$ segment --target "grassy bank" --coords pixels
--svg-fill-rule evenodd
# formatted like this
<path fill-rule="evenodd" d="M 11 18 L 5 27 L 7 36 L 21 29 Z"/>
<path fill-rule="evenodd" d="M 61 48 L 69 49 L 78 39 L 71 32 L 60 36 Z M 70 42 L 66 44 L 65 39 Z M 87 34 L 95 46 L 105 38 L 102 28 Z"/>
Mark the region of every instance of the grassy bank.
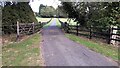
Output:
<path fill-rule="evenodd" d="M 18 43 L 13 43 L 6 46 L 2 47 L 2 60 L 3 66 L 38 66 L 42 65 L 42 61 L 40 57 L 41 57 L 40 54 L 40 44 L 41 38 L 40 34 L 36 34 L 38 33 L 35 34 L 31 36 L 25 40 Z"/>
<path fill-rule="evenodd" d="M 48 28 L 46 27 L 50 26 L 51 22 L 52 24 L 53 18 L 50 22 L 43 26 L 43 28 Z"/>
<path fill-rule="evenodd" d="M 61 25 L 61 24 L 57 18 L 56 19 L 57 27 L 59 27 L 60 29 Z"/>
<path fill-rule="evenodd" d="M 113 60 L 117 60 L 118 62 L 118 49 L 117 48 L 113 48 L 113 47 L 106 44 L 95 43 L 95 42 L 81 38 L 75 35 L 70 34 L 66 34 L 66 38 L 67 37 L 72 40 L 85 46 L 94 51 L 102 54 L 106 56 L 107 57 L 109 57 L 113 59 Z"/>

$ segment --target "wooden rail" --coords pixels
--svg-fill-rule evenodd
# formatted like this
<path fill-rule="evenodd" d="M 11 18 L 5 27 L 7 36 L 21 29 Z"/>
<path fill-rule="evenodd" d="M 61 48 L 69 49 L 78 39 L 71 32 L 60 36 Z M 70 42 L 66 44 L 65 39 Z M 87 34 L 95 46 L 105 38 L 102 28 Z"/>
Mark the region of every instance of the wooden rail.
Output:
<path fill-rule="evenodd" d="M 28 35 L 33 34 L 39 31 L 40 31 L 40 30 L 43 26 L 43 24 L 39 23 L 33 23 L 35 22 L 31 23 L 21 23 L 17 22 L 17 39 L 15 40 L 19 40 L 19 37 L 22 35 Z"/>
<path fill-rule="evenodd" d="M 117 30 L 117 31 L 120 31 L 120 28 L 113 28 L 113 27 L 111 28 L 111 27 L 108 27 L 108 28 L 102 28 L 102 27 L 82 27 L 82 26 L 77 26 L 77 25 L 70 25 L 68 23 L 64 23 L 62 21 L 59 20 L 60 23 L 61 23 L 61 26 L 67 33 L 73 33 L 76 34 L 78 36 L 78 35 L 84 35 L 89 37 L 89 39 L 92 39 L 93 37 L 97 37 L 97 38 L 103 38 L 103 39 L 106 39 L 108 42 L 110 44 L 112 40 L 120 42 L 120 34 L 119 33 L 116 33 L 116 34 L 112 33 L 113 32 L 113 30 Z M 105 30 L 100 32 L 100 31 L 97 31 L 97 29 L 100 29 L 101 30 L 101 29 L 104 29 Z M 113 35 L 116 35 L 116 38 L 112 38 Z M 83 33 L 86 33 L 86 34 L 83 34 Z M 82 33 L 82 32 L 84 32 Z"/>
<path fill-rule="evenodd" d="M 13 33 L 15 33 L 17 35 L 16 38 L 17 36 L 16 41 L 20 39 L 19 38 L 20 36 L 33 34 L 40 31 L 43 26 L 49 23 L 52 19 L 52 17 L 49 21 L 45 22 L 33 23 L 35 22 L 31 23 L 19 23 L 17 20 L 17 23 L 13 25 L 3 25 L 0 27 L 5 29 L 2 29 L 3 35 L 5 31 L 5 35 L 7 31 L 11 31 Z M 10 30 L 14 30 L 12 31 Z"/>
<path fill-rule="evenodd" d="M 14 30 L 17 36 L 16 37 L 16 41 L 18 41 L 20 36 L 26 35 L 30 35 L 40 31 L 42 27 L 46 24 L 47 24 L 47 22 L 41 23 L 42 22 L 36 23 L 32 22 L 34 23 L 20 23 L 17 21 L 16 25 L 2 25 L 2 27 L 14 27 Z M 8 29 L 3 29 L 6 30 L 10 30 Z"/>

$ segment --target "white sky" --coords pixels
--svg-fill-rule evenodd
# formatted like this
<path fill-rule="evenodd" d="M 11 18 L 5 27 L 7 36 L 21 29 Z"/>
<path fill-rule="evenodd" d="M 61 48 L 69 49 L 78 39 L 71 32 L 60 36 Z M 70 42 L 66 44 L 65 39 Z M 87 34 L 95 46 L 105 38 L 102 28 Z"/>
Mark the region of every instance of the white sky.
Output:
<path fill-rule="evenodd" d="M 32 0 L 34 1 L 31 0 L 29 4 L 30 4 L 31 7 L 34 12 L 39 12 L 39 5 L 42 4 L 50 6 L 52 6 L 56 9 L 58 6 L 58 4 L 59 6 L 61 2 L 57 0 Z"/>

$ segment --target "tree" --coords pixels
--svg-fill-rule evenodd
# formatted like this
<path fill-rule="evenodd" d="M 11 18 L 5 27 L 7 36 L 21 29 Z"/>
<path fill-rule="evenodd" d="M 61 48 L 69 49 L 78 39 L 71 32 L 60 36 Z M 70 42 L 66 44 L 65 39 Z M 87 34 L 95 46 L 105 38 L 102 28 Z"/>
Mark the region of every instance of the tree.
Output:
<path fill-rule="evenodd" d="M 90 25 L 96 26 L 107 27 L 111 25 L 119 25 L 118 20 L 119 22 L 120 16 L 120 10 L 119 6 L 120 8 L 120 3 L 118 2 L 62 2 L 62 6 L 63 6 L 65 11 L 68 13 L 68 17 L 71 18 L 72 18 L 80 24 L 80 25 L 85 26 L 92 26 Z"/>
<path fill-rule="evenodd" d="M 39 10 L 39 15 L 41 15 L 41 9 L 45 7 L 45 5 L 41 4 L 40 3 Z"/>
<path fill-rule="evenodd" d="M 63 8 L 63 6 L 58 6 L 58 8 L 56 10 L 56 16 L 59 17 L 63 17 L 67 18 L 67 14 Z"/>
<path fill-rule="evenodd" d="M 37 22 L 37 21 L 31 8 L 28 3 L 29 2 L 20 2 L 16 3 L 12 2 L 14 3 L 8 2 L 7 1 L 4 7 L 3 6 L 2 15 L 2 26 L 3 24 L 2 29 L 4 33 L 15 33 L 16 31 L 16 27 L 14 26 L 7 26 L 10 25 L 16 25 L 16 22 L 19 21 L 21 23 L 26 23 Z"/>
<path fill-rule="evenodd" d="M 51 6 L 45 6 L 47 7 L 43 7 L 40 12 L 41 13 L 41 17 L 52 17 L 57 14 L 56 13 L 55 9 Z"/>

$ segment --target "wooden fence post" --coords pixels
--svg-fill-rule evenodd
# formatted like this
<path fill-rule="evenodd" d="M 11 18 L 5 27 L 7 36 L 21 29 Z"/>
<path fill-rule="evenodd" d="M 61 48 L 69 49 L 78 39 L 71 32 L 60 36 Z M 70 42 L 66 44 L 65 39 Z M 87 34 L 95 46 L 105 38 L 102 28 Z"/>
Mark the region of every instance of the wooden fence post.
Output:
<path fill-rule="evenodd" d="M 90 35 L 89 39 L 92 39 L 92 26 L 90 26 L 90 34 L 89 37 Z"/>
<path fill-rule="evenodd" d="M 33 32 L 34 35 L 35 31 L 35 26 L 33 21 L 32 25 L 33 29 L 32 33 Z"/>
<path fill-rule="evenodd" d="M 76 29 L 77 33 L 76 34 L 78 37 L 78 25 L 77 23 Z"/>
<path fill-rule="evenodd" d="M 64 25 L 64 29 L 67 33 L 67 22 L 65 22 Z"/>
<path fill-rule="evenodd" d="M 19 29 L 19 22 L 17 20 L 17 37 L 16 41 L 20 40 L 19 39 L 19 34 L 20 36 Z"/>
<path fill-rule="evenodd" d="M 59 21 L 61 24 L 61 28 L 62 30 L 64 26 L 63 22 Z"/>
<path fill-rule="evenodd" d="M 43 26 L 41 22 L 40 20 L 39 24 L 41 29 Z"/>
<path fill-rule="evenodd" d="M 69 27 L 70 27 L 68 23 L 67 25 L 67 33 L 69 33 Z"/>
<path fill-rule="evenodd" d="M 44 27 L 43 26 L 40 20 L 39 25 L 40 23 L 40 28 Z"/>
<path fill-rule="evenodd" d="M 65 31 L 66 27 L 66 22 L 64 22 L 64 27 L 63 27 Z"/>
<path fill-rule="evenodd" d="M 108 40 L 108 44 L 110 44 L 111 40 L 111 27 L 109 27 L 108 30 L 109 35 Z"/>

